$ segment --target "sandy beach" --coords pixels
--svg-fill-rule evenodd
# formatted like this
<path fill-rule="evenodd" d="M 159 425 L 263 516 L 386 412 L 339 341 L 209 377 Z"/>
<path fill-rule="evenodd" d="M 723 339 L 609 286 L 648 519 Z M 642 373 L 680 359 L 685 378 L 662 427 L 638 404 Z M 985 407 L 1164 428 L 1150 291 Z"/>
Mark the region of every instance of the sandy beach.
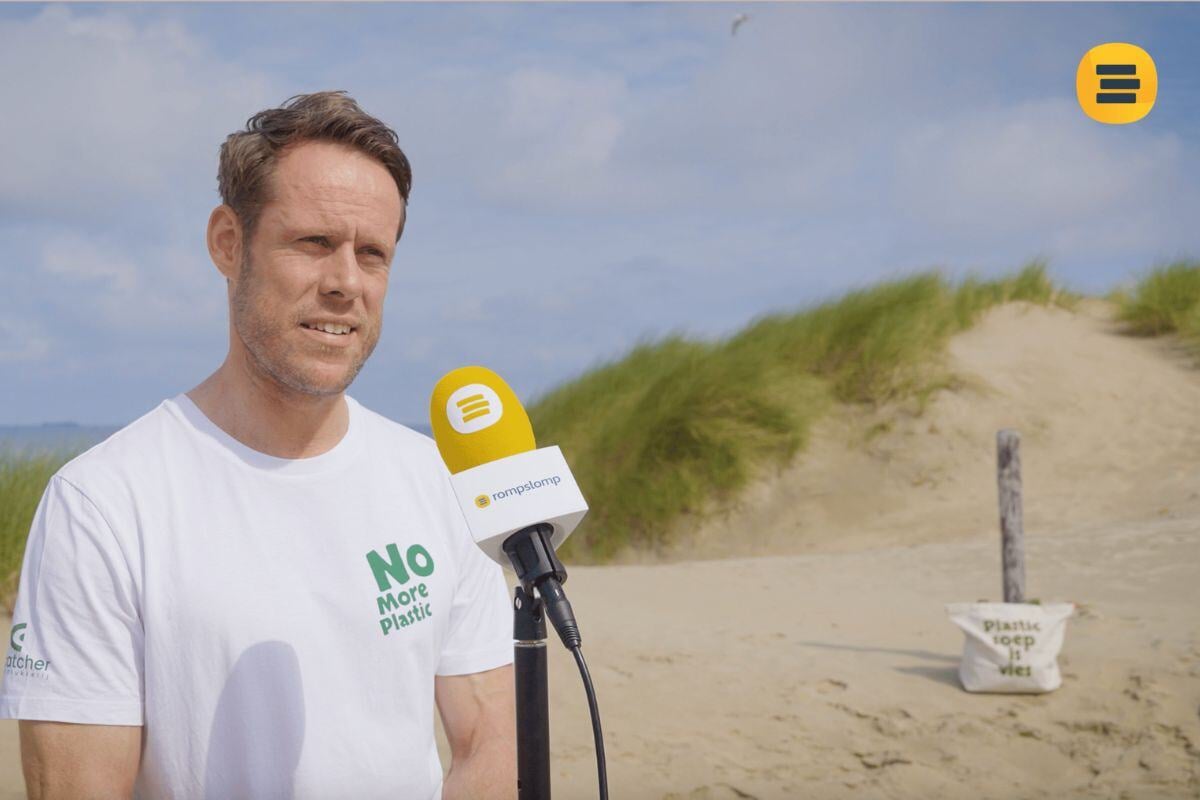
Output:
<path fill-rule="evenodd" d="M 1061 690 L 1042 696 L 970 695 L 959 689 L 957 671 L 963 637 L 947 620 L 942 603 L 998 596 L 998 547 L 989 540 L 897 547 L 858 553 L 768 557 L 658 566 L 573 570 L 569 586 L 583 629 L 604 717 L 613 796 L 636 798 L 942 797 L 955 798 L 1072 797 L 1195 797 L 1200 789 L 1200 649 L 1197 526 L 1200 508 L 1184 515 L 1115 526 L 1086 526 L 1029 541 L 1029 582 L 1039 597 L 1075 601 L 1081 608 L 1067 629 Z M 566 653 L 555 653 L 551 681 L 556 789 L 566 798 L 594 797 L 593 761 L 582 688 Z"/>
<path fill-rule="evenodd" d="M 755 483 L 730 510 L 699 525 L 669 551 L 643 563 L 570 568 L 568 584 L 601 705 L 613 798 L 1043 798 L 1200 798 L 1200 373 L 1171 342 L 1118 336 L 1106 304 L 1088 300 L 1076 312 L 1014 304 L 996 309 L 976 327 L 952 340 L 944 367 L 955 379 L 923 408 L 835 414 L 819 426 L 808 449 L 790 466 Z M 1022 432 L 1029 597 L 1077 604 L 1061 659 L 1063 688 L 1041 696 L 972 695 L 962 691 L 956 677 L 963 636 L 946 618 L 945 603 L 999 599 L 1001 585 L 996 501 L 995 432 L 1008 426 Z M 551 640 L 551 702 L 555 795 L 566 799 L 596 797 L 595 766 L 584 692 L 570 655 Z M 22 796 L 15 722 L 0 722 L 0 799 Z"/>

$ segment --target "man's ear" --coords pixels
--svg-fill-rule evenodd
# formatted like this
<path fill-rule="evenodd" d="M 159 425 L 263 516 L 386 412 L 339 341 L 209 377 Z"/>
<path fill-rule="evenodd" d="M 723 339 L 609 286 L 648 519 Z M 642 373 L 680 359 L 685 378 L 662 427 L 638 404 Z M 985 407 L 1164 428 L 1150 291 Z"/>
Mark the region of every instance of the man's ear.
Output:
<path fill-rule="evenodd" d="M 237 279 L 241 266 L 243 228 L 236 214 L 230 206 L 222 204 L 214 209 L 209 220 L 206 238 L 211 259 L 221 273 L 229 280 Z"/>

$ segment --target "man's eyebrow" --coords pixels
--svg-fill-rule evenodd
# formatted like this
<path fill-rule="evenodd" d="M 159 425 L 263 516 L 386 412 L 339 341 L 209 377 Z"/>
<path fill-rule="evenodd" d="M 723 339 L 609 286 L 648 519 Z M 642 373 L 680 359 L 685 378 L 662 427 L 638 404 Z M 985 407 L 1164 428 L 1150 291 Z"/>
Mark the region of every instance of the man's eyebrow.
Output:
<path fill-rule="evenodd" d="M 283 228 L 283 236 L 289 240 L 315 237 L 319 236 L 327 238 L 333 238 L 334 234 L 330 232 L 328 228 L 319 224 L 305 225 L 302 224 L 298 225 L 288 225 Z"/>
<path fill-rule="evenodd" d="M 331 240 L 340 240 L 342 237 L 340 233 L 334 232 L 319 224 L 308 226 L 298 225 L 285 228 L 285 237 L 290 240 L 305 238 L 315 238 L 319 237 Z M 385 238 L 367 236 L 362 241 L 359 247 L 376 247 L 386 254 L 396 247 Z"/>
<path fill-rule="evenodd" d="M 386 240 L 382 240 L 373 238 L 368 238 L 362 243 L 361 247 L 372 247 L 380 251 L 385 256 L 390 255 L 395 246 L 389 245 Z"/>

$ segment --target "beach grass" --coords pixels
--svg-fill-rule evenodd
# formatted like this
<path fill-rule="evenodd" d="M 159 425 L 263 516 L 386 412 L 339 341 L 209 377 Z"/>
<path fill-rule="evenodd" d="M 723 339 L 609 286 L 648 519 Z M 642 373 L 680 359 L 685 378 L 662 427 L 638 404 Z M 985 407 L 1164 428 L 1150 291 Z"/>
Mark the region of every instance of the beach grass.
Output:
<path fill-rule="evenodd" d="M 1145 274 L 1131 290 L 1122 293 L 1116 298 L 1119 308 L 1118 317 L 1125 324 L 1128 334 L 1140 336 L 1155 336 L 1178 333 L 1196 352 L 1200 353 L 1200 261 L 1177 261 L 1152 270 Z"/>
<path fill-rule="evenodd" d="M 8 613 L 12 612 L 26 540 L 35 511 L 47 484 L 54 473 L 74 455 L 66 452 L 0 452 L 0 599 Z"/>
<path fill-rule="evenodd" d="M 837 300 L 795 312 L 764 316 L 726 340 L 700 341 L 677 335 L 639 345 L 623 358 L 599 366 L 549 392 L 529 406 L 540 447 L 556 443 L 569 455 L 573 471 L 590 506 L 589 514 L 565 547 L 575 561 L 605 562 L 629 548 L 655 551 L 677 535 L 673 523 L 688 514 L 699 514 L 734 493 L 766 466 L 787 464 L 804 446 L 812 426 L 835 403 L 875 406 L 907 397 L 918 398 L 945 384 L 945 376 L 930 369 L 951 335 L 970 327 L 987 308 L 1010 301 L 1072 306 L 1079 298 L 1053 285 L 1042 262 L 1033 262 L 1012 276 L 992 281 L 970 279 L 954 284 L 937 273 L 919 274 L 850 293 Z"/>

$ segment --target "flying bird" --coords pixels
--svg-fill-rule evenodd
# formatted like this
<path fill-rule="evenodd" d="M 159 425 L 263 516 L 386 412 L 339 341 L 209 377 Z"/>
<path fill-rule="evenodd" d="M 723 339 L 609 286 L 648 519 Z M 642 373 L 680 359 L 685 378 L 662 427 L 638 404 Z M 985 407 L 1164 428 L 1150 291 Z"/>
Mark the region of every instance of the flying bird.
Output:
<path fill-rule="evenodd" d="M 749 15 L 744 13 L 740 13 L 732 20 L 731 29 L 731 36 L 736 35 L 739 27 L 750 19 Z"/>

